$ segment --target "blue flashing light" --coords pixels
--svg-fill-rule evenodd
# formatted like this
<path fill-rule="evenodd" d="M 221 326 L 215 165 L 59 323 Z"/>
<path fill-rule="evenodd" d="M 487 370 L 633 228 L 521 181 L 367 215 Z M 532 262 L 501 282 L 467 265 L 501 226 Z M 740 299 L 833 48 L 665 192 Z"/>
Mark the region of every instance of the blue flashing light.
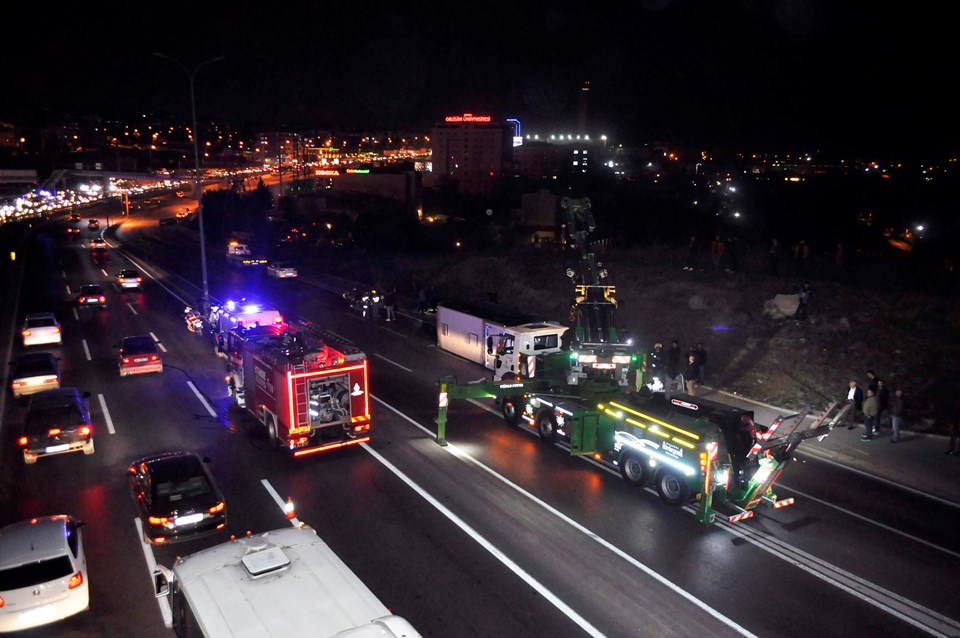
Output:
<path fill-rule="evenodd" d="M 258 304 L 248 304 L 243 307 L 242 312 L 246 314 L 248 313 L 251 314 L 259 312 L 260 308 Z"/>

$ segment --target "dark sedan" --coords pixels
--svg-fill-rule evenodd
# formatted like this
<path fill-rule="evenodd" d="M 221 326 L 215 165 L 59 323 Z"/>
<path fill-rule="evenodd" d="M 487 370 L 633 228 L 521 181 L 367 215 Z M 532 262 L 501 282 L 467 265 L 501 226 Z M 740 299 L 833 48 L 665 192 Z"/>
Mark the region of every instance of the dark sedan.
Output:
<path fill-rule="evenodd" d="M 136 504 L 143 527 L 144 540 L 152 545 L 178 541 L 214 533 L 226 527 L 226 509 L 224 499 L 204 461 L 193 452 L 181 451 L 158 454 L 143 458 L 131 464 L 128 471 L 131 493 Z"/>

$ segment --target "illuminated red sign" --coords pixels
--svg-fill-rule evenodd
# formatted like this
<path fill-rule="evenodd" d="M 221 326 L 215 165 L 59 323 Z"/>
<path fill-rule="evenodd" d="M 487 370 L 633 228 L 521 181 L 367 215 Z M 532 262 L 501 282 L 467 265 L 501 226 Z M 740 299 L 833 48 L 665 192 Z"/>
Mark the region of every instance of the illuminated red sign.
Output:
<path fill-rule="evenodd" d="M 322 169 L 318 169 L 315 171 L 315 175 L 320 176 L 338 176 L 341 174 L 339 170 Z"/>
<path fill-rule="evenodd" d="M 481 115 L 475 115 L 468 113 L 462 115 L 446 116 L 445 118 L 445 122 L 455 123 L 460 122 L 469 122 L 488 123 L 492 121 L 491 116 Z"/>

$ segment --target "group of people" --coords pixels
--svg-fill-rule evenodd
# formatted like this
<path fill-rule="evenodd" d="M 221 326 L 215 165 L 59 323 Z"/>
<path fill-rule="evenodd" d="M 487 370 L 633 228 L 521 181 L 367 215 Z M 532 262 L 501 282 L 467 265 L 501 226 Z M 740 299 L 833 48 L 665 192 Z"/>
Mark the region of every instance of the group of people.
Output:
<path fill-rule="evenodd" d="M 661 385 L 663 390 L 669 396 L 670 392 L 683 391 L 690 395 L 695 395 L 698 387 L 705 383 L 705 368 L 707 361 L 707 352 L 702 343 L 695 343 L 684 354 L 677 339 L 673 339 L 669 348 L 664 349 L 663 343 L 656 343 L 651 351 L 644 356 L 642 377 L 644 385 L 652 383 L 659 390 Z"/>
<path fill-rule="evenodd" d="M 897 388 L 891 392 L 889 388 L 882 379 L 878 377 L 874 370 L 867 370 L 866 394 L 855 379 L 849 381 L 846 397 L 847 404 L 844 414 L 844 421 L 848 429 L 855 429 L 857 420 L 863 420 L 864 432 L 860 438 L 866 441 L 872 440 L 879 432 L 882 419 L 889 416 L 892 432 L 890 443 L 900 442 L 905 402 L 902 389 Z"/>

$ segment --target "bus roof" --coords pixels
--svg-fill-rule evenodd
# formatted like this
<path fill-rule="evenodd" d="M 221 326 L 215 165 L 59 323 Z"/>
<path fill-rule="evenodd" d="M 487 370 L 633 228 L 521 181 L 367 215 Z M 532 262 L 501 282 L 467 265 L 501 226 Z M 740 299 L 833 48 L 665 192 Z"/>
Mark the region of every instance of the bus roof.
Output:
<path fill-rule="evenodd" d="M 245 636 L 286 636 L 347 637 L 354 638 L 402 636 L 415 638 L 420 636 L 405 619 L 394 616 L 316 533 L 310 526 L 290 527 L 236 539 L 195 553 L 179 559 L 173 569 L 180 592 L 186 599 L 206 638 Z"/>

